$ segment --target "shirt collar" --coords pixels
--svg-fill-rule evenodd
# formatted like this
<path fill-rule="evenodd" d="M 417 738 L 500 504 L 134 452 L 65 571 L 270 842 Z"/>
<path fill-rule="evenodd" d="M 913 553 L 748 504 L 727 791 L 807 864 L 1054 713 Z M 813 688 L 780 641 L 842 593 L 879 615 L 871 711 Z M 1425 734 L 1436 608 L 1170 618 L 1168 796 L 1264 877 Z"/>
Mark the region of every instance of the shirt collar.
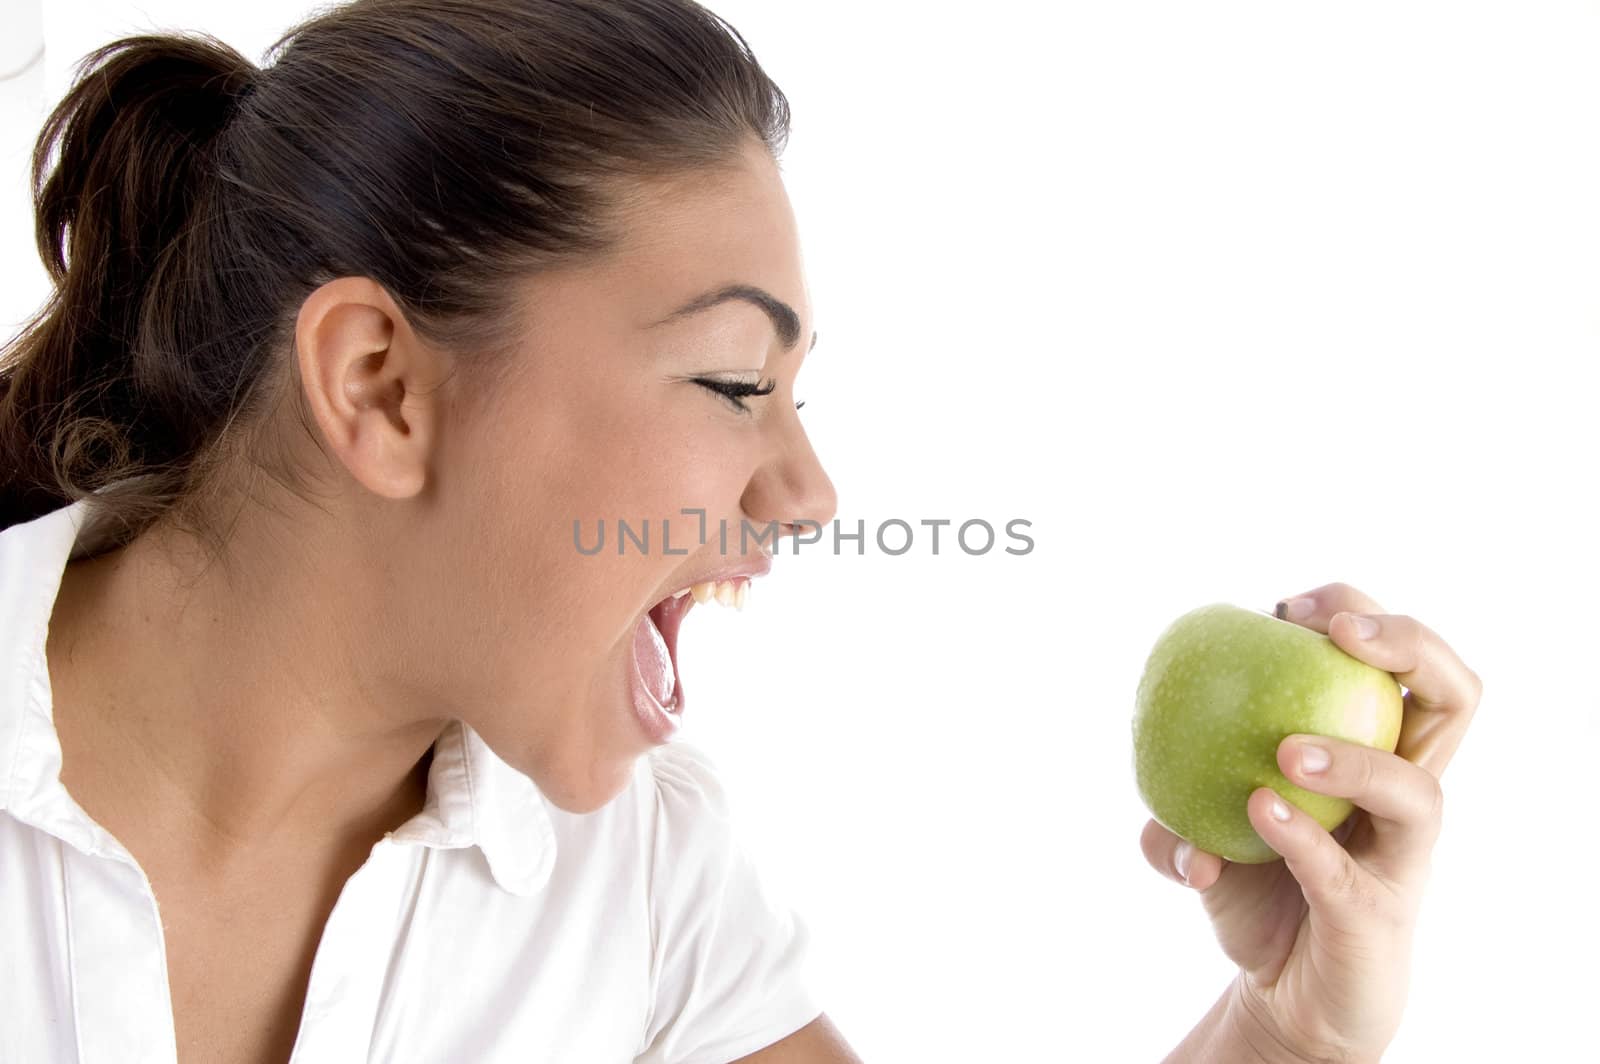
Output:
<path fill-rule="evenodd" d="M 519 897 L 533 894 L 548 881 L 556 855 L 556 832 L 546 799 L 530 778 L 509 766 L 465 722 L 453 719 L 434 744 L 425 808 L 389 835 L 396 841 L 446 848 L 476 845 L 481 850 L 498 885 Z"/>
<path fill-rule="evenodd" d="M 71 559 L 95 549 L 106 530 L 88 521 L 88 500 L 80 500 L 0 532 L 0 810 L 56 836 L 88 854 L 113 856 L 132 862 L 126 851 L 79 807 L 60 783 L 61 747 L 52 719 L 46 651 L 47 630 L 65 566 Z M 464 721 L 451 720 L 434 744 L 424 809 L 387 836 L 397 842 L 440 848 L 479 847 L 498 886 L 515 895 L 530 896 L 548 881 L 556 857 L 556 833 L 547 800 L 528 776 L 508 766 Z"/>

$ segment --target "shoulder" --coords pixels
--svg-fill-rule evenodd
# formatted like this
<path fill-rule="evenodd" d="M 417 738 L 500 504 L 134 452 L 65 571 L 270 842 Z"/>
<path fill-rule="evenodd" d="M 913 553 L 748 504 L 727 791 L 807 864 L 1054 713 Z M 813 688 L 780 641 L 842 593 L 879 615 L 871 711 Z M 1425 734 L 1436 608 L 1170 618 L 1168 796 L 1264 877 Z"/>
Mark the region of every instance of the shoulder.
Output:
<path fill-rule="evenodd" d="M 659 807 L 666 813 L 680 813 L 691 809 L 700 810 L 726 819 L 730 811 L 728 797 L 715 762 L 704 750 L 688 742 L 676 741 L 652 749 L 646 758 Z"/>
<path fill-rule="evenodd" d="M 648 878 L 653 956 L 651 966 L 652 1009 L 636 1064 L 662 1064 L 669 1061 L 732 1061 L 777 1043 L 815 1020 L 822 1010 L 810 993 L 804 973 L 811 930 L 779 888 L 763 874 L 747 848 L 714 759 L 693 744 L 677 741 L 653 749 L 644 759 L 654 800 L 654 828 Z M 808 1034 L 791 1045 L 807 1060 L 814 1045 Z"/>
<path fill-rule="evenodd" d="M 732 803 L 715 760 L 700 747 L 678 740 L 653 749 L 646 757 L 643 813 L 652 842 L 653 858 L 658 867 L 679 869 L 685 875 L 696 862 L 727 861 L 738 848 Z"/>
<path fill-rule="evenodd" d="M 648 758 L 655 799 L 648 835 L 647 876 L 649 893 L 659 929 L 669 938 L 717 928 L 730 933 L 763 929 L 775 939 L 805 933 L 780 884 L 769 879 L 751 851 L 714 760 L 704 750 L 680 740 L 655 749 Z"/>

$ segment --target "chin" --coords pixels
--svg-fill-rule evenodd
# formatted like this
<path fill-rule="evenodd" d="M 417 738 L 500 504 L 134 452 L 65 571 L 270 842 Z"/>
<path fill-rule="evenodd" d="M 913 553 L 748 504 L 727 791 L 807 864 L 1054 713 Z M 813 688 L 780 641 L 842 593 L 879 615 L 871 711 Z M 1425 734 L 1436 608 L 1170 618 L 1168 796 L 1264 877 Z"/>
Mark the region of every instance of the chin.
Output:
<path fill-rule="evenodd" d="M 626 790 L 631 780 L 637 757 L 633 757 L 622 763 L 618 763 L 610 774 L 595 773 L 576 780 L 562 778 L 547 782 L 536 777 L 535 781 L 548 801 L 564 812 L 580 815 L 596 812 L 609 804 Z"/>

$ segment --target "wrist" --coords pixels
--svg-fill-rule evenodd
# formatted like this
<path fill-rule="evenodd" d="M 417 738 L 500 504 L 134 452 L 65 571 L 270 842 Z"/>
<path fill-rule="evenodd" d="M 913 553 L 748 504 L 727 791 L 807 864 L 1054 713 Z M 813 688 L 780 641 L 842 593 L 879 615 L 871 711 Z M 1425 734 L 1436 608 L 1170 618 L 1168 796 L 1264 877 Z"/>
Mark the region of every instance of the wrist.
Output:
<path fill-rule="evenodd" d="M 1228 988 L 1220 1035 L 1228 1047 L 1226 1055 L 1254 1064 L 1312 1064 L 1307 1058 L 1294 1054 L 1266 1018 L 1263 1004 L 1246 985 L 1247 975 L 1241 970 Z"/>
<path fill-rule="evenodd" d="M 1295 1046 L 1272 1019 L 1265 1001 L 1248 983 L 1249 976 L 1241 970 L 1228 989 L 1220 1033 L 1228 1049 L 1220 1057 L 1252 1064 L 1380 1064 L 1381 1056 L 1364 1056 L 1332 1050 L 1324 1052 Z"/>
<path fill-rule="evenodd" d="M 1269 1047 L 1272 1042 L 1261 1033 L 1241 997 L 1237 978 L 1215 1001 L 1206 1014 L 1166 1058 L 1162 1064 L 1281 1064 L 1276 1057 L 1264 1055 L 1257 1047 Z"/>

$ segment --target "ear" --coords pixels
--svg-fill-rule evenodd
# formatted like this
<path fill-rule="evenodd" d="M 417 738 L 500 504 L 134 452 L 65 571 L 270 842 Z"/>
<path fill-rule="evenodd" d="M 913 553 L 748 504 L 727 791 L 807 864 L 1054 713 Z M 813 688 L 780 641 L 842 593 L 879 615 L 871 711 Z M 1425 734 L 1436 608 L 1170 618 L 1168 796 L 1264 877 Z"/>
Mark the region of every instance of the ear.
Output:
<path fill-rule="evenodd" d="M 305 299 L 296 319 L 295 344 L 302 384 L 312 413 L 333 453 L 356 480 L 380 497 L 410 498 L 425 485 L 431 451 L 436 450 L 441 419 L 439 385 L 448 370 L 443 353 L 424 343 L 411 328 L 399 306 L 381 285 L 367 277 L 340 277 L 321 286 Z"/>

